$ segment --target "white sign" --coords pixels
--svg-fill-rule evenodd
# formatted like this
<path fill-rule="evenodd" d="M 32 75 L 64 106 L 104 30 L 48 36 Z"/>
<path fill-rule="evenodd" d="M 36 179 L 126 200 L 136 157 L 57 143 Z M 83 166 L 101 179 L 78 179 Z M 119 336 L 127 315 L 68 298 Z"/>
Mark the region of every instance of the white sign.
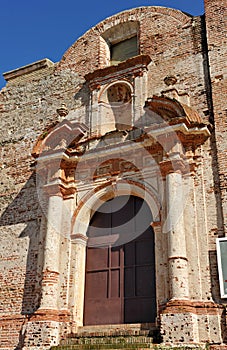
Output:
<path fill-rule="evenodd" d="M 218 266 L 219 280 L 220 288 L 221 298 L 227 298 L 227 237 L 222 237 L 224 238 L 217 238 L 216 242 L 217 248 L 217 256 Z"/>

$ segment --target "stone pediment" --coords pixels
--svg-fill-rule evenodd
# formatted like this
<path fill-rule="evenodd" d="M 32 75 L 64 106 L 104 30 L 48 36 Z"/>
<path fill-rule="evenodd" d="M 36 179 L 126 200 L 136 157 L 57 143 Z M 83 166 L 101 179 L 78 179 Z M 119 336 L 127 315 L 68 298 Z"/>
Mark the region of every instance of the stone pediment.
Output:
<path fill-rule="evenodd" d="M 153 96 L 152 98 L 148 98 L 145 104 L 145 111 L 152 112 L 162 118 L 154 119 L 154 123 L 160 123 L 162 120 L 171 124 L 179 123 L 179 119 L 184 119 L 188 126 L 205 125 L 197 111 L 185 104 L 181 103 L 175 99 L 172 99 L 167 97 L 157 96 Z"/>
<path fill-rule="evenodd" d="M 32 155 L 35 159 L 42 155 L 46 155 L 50 153 L 53 154 L 53 152 L 64 151 L 69 147 L 72 142 L 79 141 L 86 133 L 88 129 L 85 124 L 71 121 L 65 119 L 61 122 L 53 125 L 48 128 L 40 135 L 35 144 L 32 151 Z"/>

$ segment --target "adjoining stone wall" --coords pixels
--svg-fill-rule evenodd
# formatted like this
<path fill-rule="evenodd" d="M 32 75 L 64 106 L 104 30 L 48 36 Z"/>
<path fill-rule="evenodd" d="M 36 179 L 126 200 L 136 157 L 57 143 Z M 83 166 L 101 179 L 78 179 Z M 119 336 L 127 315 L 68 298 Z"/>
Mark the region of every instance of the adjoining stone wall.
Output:
<path fill-rule="evenodd" d="M 53 74 L 52 66 L 43 72 L 38 71 L 38 76 L 22 75 L 9 82 L 1 91 L 0 97 L 1 115 L 0 146 L 1 144 L 1 181 L 0 185 L 1 199 L 1 245 L 0 258 L 1 264 L 0 283 L 1 287 L 0 294 L 0 310 L 1 320 L 0 324 L 1 334 L 0 349 L 7 349 L 14 348 L 24 340 L 21 333 L 23 324 L 27 322 L 25 318 L 31 314 L 39 307 L 43 262 L 43 248 L 45 224 L 42 218 L 43 214 L 40 205 L 37 191 L 34 159 L 31 155 L 31 151 L 34 144 L 47 125 L 51 124 L 58 119 L 56 110 L 64 100 L 71 108 L 80 105 L 81 101 L 75 101 L 75 94 L 81 81 L 76 73 L 64 72 Z"/>

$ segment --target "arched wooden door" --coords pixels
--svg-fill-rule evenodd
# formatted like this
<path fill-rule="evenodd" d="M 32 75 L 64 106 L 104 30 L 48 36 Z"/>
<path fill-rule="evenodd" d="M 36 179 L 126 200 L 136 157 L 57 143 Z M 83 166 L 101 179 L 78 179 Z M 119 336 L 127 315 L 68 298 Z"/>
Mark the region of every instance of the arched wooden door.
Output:
<path fill-rule="evenodd" d="M 150 210 L 145 202 L 140 198 L 131 196 L 121 196 L 104 203 L 94 215 L 90 223 L 88 234 L 89 239 L 98 238 L 98 242 L 105 236 L 118 237 L 113 246 L 107 246 L 103 248 L 91 247 L 87 247 L 86 266 L 85 291 L 84 318 L 84 325 L 132 323 L 150 323 L 155 322 L 156 312 L 155 271 L 154 233 L 149 223 L 152 219 Z M 126 236 L 127 243 L 121 244 Z"/>

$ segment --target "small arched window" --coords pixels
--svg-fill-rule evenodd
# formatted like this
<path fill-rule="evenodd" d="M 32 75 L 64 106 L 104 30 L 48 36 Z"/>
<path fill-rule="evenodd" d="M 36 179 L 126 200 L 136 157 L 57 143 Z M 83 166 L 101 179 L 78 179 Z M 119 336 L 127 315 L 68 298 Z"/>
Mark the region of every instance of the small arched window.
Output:
<path fill-rule="evenodd" d="M 101 44 L 101 50 L 102 54 L 101 61 L 106 65 L 115 65 L 128 59 L 135 56 L 139 55 L 139 42 L 138 38 L 139 28 L 139 22 L 135 21 L 130 21 L 121 23 L 109 28 L 103 33 L 102 33 L 100 42 Z"/>
<path fill-rule="evenodd" d="M 111 45 L 110 50 L 110 58 L 111 64 L 117 64 L 130 58 L 138 55 L 138 49 L 137 36 L 133 36 L 133 37 L 119 42 L 115 44 Z"/>

